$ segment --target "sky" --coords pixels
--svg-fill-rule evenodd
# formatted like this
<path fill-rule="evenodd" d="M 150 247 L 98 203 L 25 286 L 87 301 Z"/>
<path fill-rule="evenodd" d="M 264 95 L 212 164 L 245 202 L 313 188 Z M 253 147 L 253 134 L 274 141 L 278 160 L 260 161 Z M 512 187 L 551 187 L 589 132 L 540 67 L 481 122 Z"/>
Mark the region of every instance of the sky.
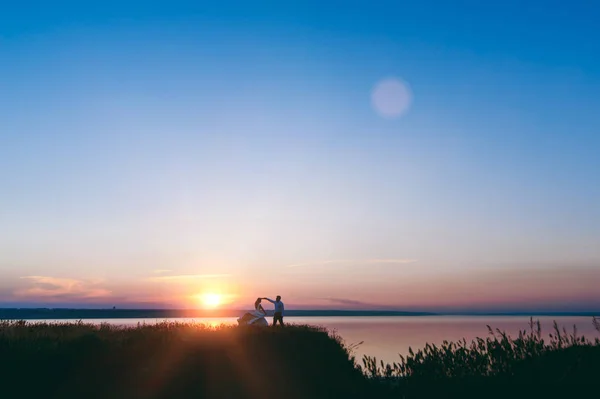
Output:
<path fill-rule="evenodd" d="M 288 309 L 529 310 L 591 311 L 600 309 L 600 44 L 596 37 L 600 5 L 593 1 L 307 1 L 286 3 L 271 1 L 35 1 L 7 3 L 0 14 L 0 306 L 99 307 L 203 307 L 218 297 L 222 307 L 251 307 L 256 297 L 281 295 Z"/>

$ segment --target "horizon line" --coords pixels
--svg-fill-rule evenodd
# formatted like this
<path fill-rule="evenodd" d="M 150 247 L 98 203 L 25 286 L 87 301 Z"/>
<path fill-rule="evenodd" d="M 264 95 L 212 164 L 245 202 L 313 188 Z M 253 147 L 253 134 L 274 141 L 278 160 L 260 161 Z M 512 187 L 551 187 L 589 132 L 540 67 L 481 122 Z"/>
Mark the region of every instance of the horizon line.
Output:
<path fill-rule="evenodd" d="M 342 309 L 330 308 L 322 309 L 301 308 L 286 310 L 286 313 L 291 314 L 301 312 L 324 313 L 328 312 L 343 313 L 365 313 L 421 315 L 443 316 L 478 315 L 500 315 L 596 315 L 600 316 L 600 309 L 596 310 L 537 310 L 533 309 L 517 310 L 452 310 L 440 311 L 415 310 L 375 309 Z M 84 308 L 62 307 L 3 307 L 0 303 L 0 312 L 5 311 L 32 311 L 39 310 L 89 312 L 167 312 L 199 312 L 218 316 L 219 313 L 245 312 L 249 310 L 242 308 L 211 309 L 193 308 Z M 266 313 L 271 313 L 274 311 L 270 309 Z"/>

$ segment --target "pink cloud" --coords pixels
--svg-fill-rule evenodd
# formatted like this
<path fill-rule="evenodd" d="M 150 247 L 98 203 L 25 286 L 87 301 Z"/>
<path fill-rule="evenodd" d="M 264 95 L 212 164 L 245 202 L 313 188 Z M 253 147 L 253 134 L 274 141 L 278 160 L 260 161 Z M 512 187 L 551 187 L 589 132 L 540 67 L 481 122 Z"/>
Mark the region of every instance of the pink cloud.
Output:
<path fill-rule="evenodd" d="M 30 282 L 30 286 L 25 288 L 19 289 L 14 292 L 14 296 L 22 298 L 36 298 L 55 299 L 59 300 L 66 299 L 86 299 L 107 297 L 111 295 L 110 291 L 99 286 L 102 281 L 94 280 L 82 280 L 67 278 L 59 278 L 47 276 L 26 276 L 21 278 Z"/>
<path fill-rule="evenodd" d="M 394 258 L 390 259 L 380 259 L 376 258 L 374 259 L 353 259 L 331 260 L 324 260 L 311 262 L 301 263 L 287 265 L 284 267 L 291 268 L 304 267 L 324 265 L 335 264 L 403 264 L 414 263 L 418 261 L 417 259 Z"/>

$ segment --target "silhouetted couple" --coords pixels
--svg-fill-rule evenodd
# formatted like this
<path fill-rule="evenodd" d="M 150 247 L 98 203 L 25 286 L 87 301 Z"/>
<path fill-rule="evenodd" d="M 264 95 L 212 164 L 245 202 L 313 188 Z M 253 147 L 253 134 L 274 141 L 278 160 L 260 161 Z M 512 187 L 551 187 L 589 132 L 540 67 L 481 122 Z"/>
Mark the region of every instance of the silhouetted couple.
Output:
<path fill-rule="evenodd" d="M 273 318 L 273 327 L 279 322 L 282 327 L 285 324 L 283 323 L 284 305 L 281 300 L 281 296 L 277 296 L 275 300 L 270 299 L 265 297 L 266 298 L 257 298 L 255 305 L 255 310 L 259 311 L 266 315 L 266 311 L 264 309 L 261 304 L 262 299 L 266 300 L 274 304 L 275 310 Z"/>

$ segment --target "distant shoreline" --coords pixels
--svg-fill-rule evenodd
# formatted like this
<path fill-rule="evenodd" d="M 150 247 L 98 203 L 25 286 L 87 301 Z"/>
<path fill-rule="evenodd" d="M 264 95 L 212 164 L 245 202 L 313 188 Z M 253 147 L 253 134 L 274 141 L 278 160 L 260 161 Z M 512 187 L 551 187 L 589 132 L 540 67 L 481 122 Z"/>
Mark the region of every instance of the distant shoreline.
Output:
<path fill-rule="evenodd" d="M 27 320 L 60 319 L 68 320 L 81 319 L 149 319 L 199 318 L 239 317 L 248 310 L 233 310 L 229 309 L 212 311 L 188 309 L 77 309 L 55 308 L 0 308 L 0 320 Z M 563 317 L 588 317 L 599 316 L 600 312 L 478 312 L 446 312 L 442 313 L 370 310 L 287 310 L 285 316 L 294 317 L 401 317 L 447 316 L 479 316 L 496 317 L 500 316 Z M 268 311 L 268 316 L 272 315 L 272 311 Z"/>
<path fill-rule="evenodd" d="M 215 311 L 186 309 L 61 309 L 46 309 L 42 308 L 34 309 L 7 309 L 0 309 L 0 319 L 8 320 L 29 319 L 160 319 L 183 318 L 204 318 L 239 317 L 250 309 L 234 310 L 228 309 Z M 380 311 L 357 311 L 335 310 L 286 310 L 286 316 L 293 317 L 316 317 L 367 316 L 434 316 L 434 313 L 420 312 Z M 268 310 L 267 315 L 272 316 L 272 310 Z"/>

